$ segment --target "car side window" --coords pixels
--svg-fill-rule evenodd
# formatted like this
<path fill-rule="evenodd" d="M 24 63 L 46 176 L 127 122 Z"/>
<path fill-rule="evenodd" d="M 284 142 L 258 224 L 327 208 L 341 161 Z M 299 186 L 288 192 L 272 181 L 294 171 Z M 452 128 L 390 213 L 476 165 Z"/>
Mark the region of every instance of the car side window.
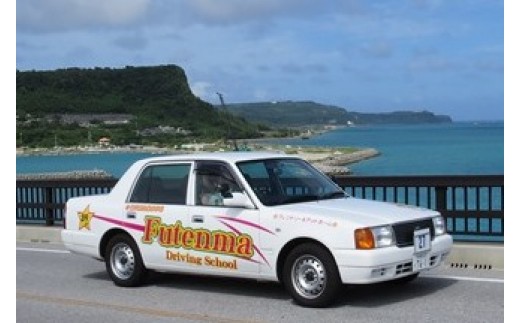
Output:
<path fill-rule="evenodd" d="M 239 165 L 239 167 L 249 185 L 257 195 L 266 196 L 272 194 L 272 184 L 267 170 L 264 162 L 261 161 L 257 162 L 250 162 L 245 164 Z"/>
<path fill-rule="evenodd" d="M 130 198 L 130 202 L 139 203 L 158 203 L 163 204 L 186 205 L 186 197 L 188 178 L 191 167 L 191 164 L 173 164 L 171 165 L 158 165 L 148 166 L 141 174 L 135 186 Z"/>
<path fill-rule="evenodd" d="M 195 201 L 196 205 L 211 206 L 223 206 L 223 199 L 230 196 L 234 192 L 240 192 L 242 191 L 235 178 L 226 166 L 226 165 L 220 163 L 206 162 L 200 162 L 197 164 L 196 179 L 196 185 L 195 189 L 196 195 Z"/>

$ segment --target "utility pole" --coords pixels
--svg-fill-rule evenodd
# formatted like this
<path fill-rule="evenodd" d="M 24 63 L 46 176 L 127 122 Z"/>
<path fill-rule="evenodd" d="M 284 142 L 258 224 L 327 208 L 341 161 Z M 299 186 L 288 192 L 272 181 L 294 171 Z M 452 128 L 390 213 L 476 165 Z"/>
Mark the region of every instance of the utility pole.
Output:
<path fill-rule="evenodd" d="M 227 115 L 227 133 L 226 144 L 228 140 L 232 139 L 233 147 L 234 147 L 234 151 L 239 151 L 236 140 L 235 138 L 231 138 L 231 133 L 230 116 L 228 111 L 224 102 L 223 96 L 221 93 L 217 92 L 216 93 L 219 97 L 220 102 L 224 111 Z"/>

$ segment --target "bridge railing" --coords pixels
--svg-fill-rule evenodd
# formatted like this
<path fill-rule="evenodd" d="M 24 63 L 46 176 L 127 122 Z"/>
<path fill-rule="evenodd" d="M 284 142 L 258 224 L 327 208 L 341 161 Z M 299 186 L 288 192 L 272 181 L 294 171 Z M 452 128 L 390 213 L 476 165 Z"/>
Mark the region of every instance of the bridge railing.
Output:
<path fill-rule="evenodd" d="M 458 240 L 495 241 L 503 241 L 504 231 L 504 175 L 454 175 L 449 176 L 348 176 L 334 177 L 334 180 L 350 194 L 360 198 L 392 202 L 434 209 L 440 212 L 446 220 L 448 231 Z"/>
<path fill-rule="evenodd" d="M 448 230 L 457 240 L 494 241 L 503 242 L 504 230 L 504 175 L 483 175 L 473 176 L 457 175 L 455 176 L 337 176 L 332 178 L 351 195 L 361 198 L 405 204 L 438 210 L 446 220 Z M 48 225 L 61 224 L 63 220 L 63 210 L 66 200 L 72 197 L 108 193 L 115 184 L 117 179 L 69 179 L 65 180 L 17 180 L 16 188 L 17 192 L 16 196 L 17 200 L 16 220 L 18 224 L 43 224 Z"/>
<path fill-rule="evenodd" d="M 58 180 L 17 180 L 16 185 L 16 220 L 17 224 L 44 224 L 50 226 L 56 224 L 61 224 L 63 220 L 63 214 L 65 203 L 71 197 L 83 196 L 108 193 L 116 183 L 118 179 L 60 179 Z"/>

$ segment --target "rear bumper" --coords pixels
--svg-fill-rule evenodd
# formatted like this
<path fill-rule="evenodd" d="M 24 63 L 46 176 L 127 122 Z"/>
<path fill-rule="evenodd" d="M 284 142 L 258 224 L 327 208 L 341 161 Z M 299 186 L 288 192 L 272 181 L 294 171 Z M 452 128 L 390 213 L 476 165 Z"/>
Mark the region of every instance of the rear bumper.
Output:
<path fill-rule="evenodd" d="M 372 283 L 391 280 L 414 274 L 412 262 L 414 254 L 414 246 L 402 248 L 392 247 L 370 250 L 334 250 L 333 253 L 335 257 L 341 277 L 342 282 L 346 284 L 361 284 Z M 451 236 L 447 235 L 443 235 L 435 238 L 432 242 L 431 250 L 426 255 L 429 264 L 427 270 L 437 267 L 448 255 L 452 247 L 453 242 Z"/>
<path fill-rule="evenodd" d="M 61 235 L 62 241 L 66 249 L 72 252 L 93 257 L 97 259 L 101 259 L 98 246 L 98 241 L 96 237 L 92 234 L 88 232 L 75 231 L 69 230 L 62 230 Z"/>

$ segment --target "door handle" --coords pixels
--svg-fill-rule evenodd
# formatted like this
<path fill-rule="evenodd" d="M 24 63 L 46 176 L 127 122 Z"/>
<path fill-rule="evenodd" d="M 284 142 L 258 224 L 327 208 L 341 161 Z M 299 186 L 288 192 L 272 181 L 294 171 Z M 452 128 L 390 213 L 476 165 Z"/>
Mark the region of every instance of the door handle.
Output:
<path fill-rule="evenodd" d="M 192 218 L 192 222 L 195 223 L 203 223 L 204 221 L 204 216 L 202 215 L 193 215 Z"/>

